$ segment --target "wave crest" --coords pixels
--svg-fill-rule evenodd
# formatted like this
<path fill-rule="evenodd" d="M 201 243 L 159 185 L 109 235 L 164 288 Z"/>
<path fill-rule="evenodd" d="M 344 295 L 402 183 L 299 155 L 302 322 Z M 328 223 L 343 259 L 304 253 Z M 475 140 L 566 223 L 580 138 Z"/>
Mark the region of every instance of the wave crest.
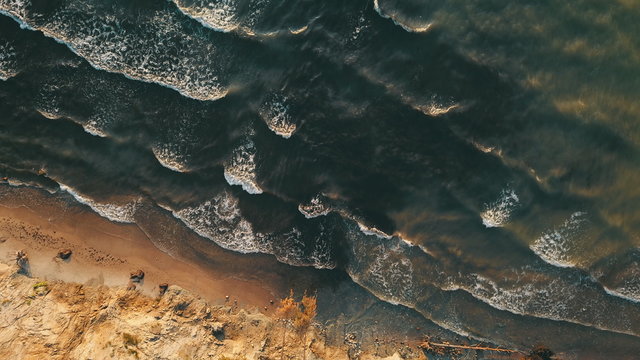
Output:
<path fill-rule="evenodd" d="M 289 114 L 289 106 L 287 103 L 287 98 L 282 96 L 274 95 L 263 104 L 259 111 L 260 116 L 270 129 L 271 130 L 278 135 L 284 138 L 290 138 L 297 128 L 297 126 Z"/>
<path fill-rule="evenodd" d="M 218 100 L 228 93 L 220 77 L 220 50 L 204 38 L 187 30 L 177 17 L 168 10 L 159 10 L 149 15 L 139 16 L 134 20 L 127 17 L 131 15 L 116 12 L 106 13 L 104 8 L 96 9 L 94 4 L 67 4 L 49 15 L 30 13 L 29 9 L 31 5 L 29 1 L 0 0 L 0 10 L 5 12 L 25 26 L 37 30 L 63 44 L 98 69 L 122 74 L 132 79 L 155 83 L 171 88 L 188 97 L 200 100 Z"/>
<path fill-rule="evenodd" d="M 251 194 L 259 194 L 263 192 L 257 181 L 255 157 L 256 155 L 256 149 L 254 143 L 248 138 L 244 143 L 234 150 L 232 156 L 224 165 L 224 176 L 227 182 L 231 185 L 239 185 L 247 192 Z"/>
<path fill-rule="evenodd" d="M 560 267 L 572 267 L 576 265 L 574 261 L 573 262 L 569 254 L 574 250 L 577 245 L 575 241 L 583 232 L 583 226 L 587 223 L 586 212 L 575 212 L 564 223 L 557 227 L 548 230 L 541 235 L 530 247 L 539 257 L 548 263 Z"/>

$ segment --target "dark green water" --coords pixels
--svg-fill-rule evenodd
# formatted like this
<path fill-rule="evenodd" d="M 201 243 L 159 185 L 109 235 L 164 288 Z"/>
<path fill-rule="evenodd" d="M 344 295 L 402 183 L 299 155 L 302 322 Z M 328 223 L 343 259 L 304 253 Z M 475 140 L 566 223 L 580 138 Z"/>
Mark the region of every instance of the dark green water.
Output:
<path fill-rule="evenodd" d="M 266 253 L 289 265 L 336 269 L 384 301 L 409 307 L 443 328 L 503 345 L 526 348 L 539 343 L 578 357 L 588 354 L 633 358 L 640 353 L 640 104 L 640 5 L 632 0 L 613 1 L 539 2 L 388 0 L 366 1 L 185 1 L 70 1 L 0 0 L 0 174 L 17 186 L 34 186 L 68 194 L 114 222 L 135 222 L 149 204 L 215 244 L 240 253 Z"/>

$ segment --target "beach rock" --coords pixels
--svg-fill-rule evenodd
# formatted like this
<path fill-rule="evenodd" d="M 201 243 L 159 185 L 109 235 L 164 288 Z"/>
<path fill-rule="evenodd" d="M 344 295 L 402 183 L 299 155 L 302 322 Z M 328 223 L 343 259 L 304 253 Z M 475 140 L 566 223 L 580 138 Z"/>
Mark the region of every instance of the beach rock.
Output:
<path fill-rule="evenodd" d="M 15 258 L 15 262 L 18 266 L 20 270 L 20 272 L 27 274 L 29 273 L 29 264 L 28 257 L 27 253 L 23 250 L 20 250 L 16 252 Z"/>
<path fill-rule="evenodd" d="M 168 288 L 168 283 L 162 283 L 158 285 L 159 289 L 159 291 L 160 295 L 164 295 L 166 292 Z"/>
<path fill-rule="evenodd" d="M 62 249 L 64 250 L 60 250 L 57 255 L 60 259 L 65 260 L 69 259 L 70 258 L 72 254 L 72 250 L 68 249 Z"/>
<path fill-rule="evenodd" d="M 134 282 L 140 282 L 143 278 L 144 280 L 145 273 L 141 270 L 137 270 L 135 271 L 130 273 L 130 280 Z"/>
<path fill-rule="evenodd" d="M 21 264 L 19 263 L 24 262 L 28 261 L 28 257 L 25 251 L 24 250 L 20 250 L 16 252 L 16 257 L 15 255 L 16 261 L 16 263 Z"/>

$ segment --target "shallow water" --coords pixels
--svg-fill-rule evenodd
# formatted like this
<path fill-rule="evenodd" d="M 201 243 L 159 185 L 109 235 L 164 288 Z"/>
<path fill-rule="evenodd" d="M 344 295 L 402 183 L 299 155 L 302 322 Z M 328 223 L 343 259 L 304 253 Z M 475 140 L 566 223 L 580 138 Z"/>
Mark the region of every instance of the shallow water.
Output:
<path fill-rule="evenodd" d="M 419 1 L 415 0 L 335 1 L 67 1 L 0 0 L 0 173 L 12 182 L 67 193 L 113 222 L 137 222 L 142 204 L 170 215 L 192 231 L 226 249 L 242 253 L 267 253 L 290 265 L 338 269 L 380 299 L 412 308 L 445 329 L 502 345 L 526 348 L 541 342 L 558 351 L 581 355 L 605 339 L 631 358 L 640 351 L 640 204 L 638 197 L 640 110 L 635 101 L 640 91 L 639 7 L 633 1 L 511 4 L 494 1 Z"/>

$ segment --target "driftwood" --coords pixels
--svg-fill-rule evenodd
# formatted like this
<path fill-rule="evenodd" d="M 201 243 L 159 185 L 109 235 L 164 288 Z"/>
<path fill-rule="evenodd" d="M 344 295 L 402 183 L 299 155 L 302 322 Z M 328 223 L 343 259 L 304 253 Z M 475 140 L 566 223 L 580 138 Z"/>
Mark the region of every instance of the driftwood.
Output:
<path fill-rule="evenodd" d="M 491 347 L 478 344 L 474 345 L 461 345 L 451 344 L 447 342 L 442 343 L 432 342 L 428 337 L 417 346 L 427 352 L 437 355 L 460 355 L 465 350 L 479 350 L 506 353 L 518 356 L 518 359 L 527 360 L 552 360 L 557 359 L 554 355 L 553 351 L 543 346 L 538 346 L 534 348 L 528 353 L 518 350 L 508 349 L 497 347 Z"/>
<path fill-rule="evenodd" d="M 434 355 L 445 355 L 452 356 L 461 355 L 465 350 L 486 351 L 490 351 L 513 354 L 518 354 L 525 355 L 521 351 L 496 347 L 491 347 L 479 344 L 471 345 L 459 345 L 446 342 L 442 343 L 431 341 L 428 337 L 417 346 L 423 350 Z"/>

